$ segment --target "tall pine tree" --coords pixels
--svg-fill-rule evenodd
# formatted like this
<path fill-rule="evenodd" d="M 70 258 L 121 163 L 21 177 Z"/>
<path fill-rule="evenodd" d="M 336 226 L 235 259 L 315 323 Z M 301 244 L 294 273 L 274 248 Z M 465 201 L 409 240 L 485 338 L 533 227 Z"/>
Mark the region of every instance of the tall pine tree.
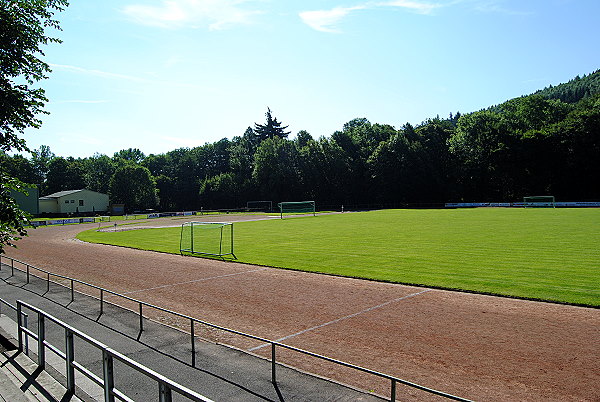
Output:
<path fill-rule="evenodd" d="M 266 139 L 275 137 L 286 138 L 291 133 L 285 131 L 289 126 L 285 126 L 281 127 L 282 123 L 272 116 L 270 108 L 269 107 L 266 115 L 267 119 L 266 124 L 262 125 L 255 122 L 254 128 L 254 132 L 260 142 Z"/>

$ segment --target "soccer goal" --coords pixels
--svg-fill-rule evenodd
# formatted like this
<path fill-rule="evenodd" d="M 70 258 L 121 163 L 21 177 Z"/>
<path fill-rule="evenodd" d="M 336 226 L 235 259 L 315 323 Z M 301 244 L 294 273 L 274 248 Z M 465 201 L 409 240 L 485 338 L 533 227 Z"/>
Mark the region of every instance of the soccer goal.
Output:
<path fill-rule="evenodd" d="M 254 211 L 271 212 L 272 210 L 272 201 L 247 201 L 247 205 L 246 207 L 247 211 Z"/>
<path fill-rule="evenodd" d="M 283 220 L 283 213 L 312 213 L 314 217 L 316 215 L 315 208 L 315 201 L 302 201 L 300 202 L 282 202 L 277 204 L 280 210 L 280 216 Z"/>
<path fill-rule="evenodd" d="M 555 196 L 528 196 L 523 198 L 523 206 L 526 208 L 538 207 L 555 208 Z"/>
<path fill-rule="evenodd" d="M 184 253 L 223 257 L 231 254 L 234 258 L 237 258 L 234 253 L 234 246 L 233 223 L 205 222 L 186 222 L 181 226 L 180 247 L 180 252 L 183 256 Z"/>

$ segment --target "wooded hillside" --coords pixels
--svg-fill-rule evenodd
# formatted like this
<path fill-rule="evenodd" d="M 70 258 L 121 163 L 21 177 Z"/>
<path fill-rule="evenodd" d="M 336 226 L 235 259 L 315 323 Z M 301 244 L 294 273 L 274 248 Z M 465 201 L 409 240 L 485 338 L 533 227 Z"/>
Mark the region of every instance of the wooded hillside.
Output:
<path fill-rule="evenodd" d="M 161 154 L 145 155 L 137 149 L 121 150 L 113 156 L 97 155 L 82 159 L 55 157 L 47 146 L 36 150 L 31 157 L 1 155 L 0 166 L 22 180 L 39 186 L 43 195 L 62 190 L 85 188 L 110 194 L 112 202 L 125 202 L 130 210 L 155 207 L 165 210 L 242 207 L 249 200 L 285 201 L 311 199 L 319 206 L 350 206 L 380 204 L 388 206 L 466 201 L 518 201 L 527 195 L 554 195 L 557 200 L 600 200 L 600 70 L 590 74 L 477 112 L 432 118 L 414 126 L 408 123 L 399 128 L 358 118 L 348 122 L 330 136 L 315 138 L 305 131 L 299 131 L 293 140 L 269 109 L 265 123 L 256 123 L 242 135 L 193 148 L 182 148 Z M 136 198 L 137 191 L 146 195 Z"/>

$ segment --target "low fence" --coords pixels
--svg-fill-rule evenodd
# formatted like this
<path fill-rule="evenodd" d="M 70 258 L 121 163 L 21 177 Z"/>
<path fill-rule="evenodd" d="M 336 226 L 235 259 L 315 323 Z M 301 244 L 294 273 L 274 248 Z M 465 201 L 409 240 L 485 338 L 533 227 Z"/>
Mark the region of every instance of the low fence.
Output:
<path fill-rule="evenodd" d="M 159 401 L 171 401 L 173 392 L 177 393 L 190 400 L 197 402 L 211 402 L 211 400 L 163 376 L 156 372 L 108 347 L 95 339 L 65 323 L 40 309 L 18 299 L 17 304 L 19 351 L 24 351 L 24 339 L 32 338 L 37 341 L 37 362 L 39 367 L 44 369 L 46 365 L 46 349 L 49 349 L 65 361 L 66 387 L 68 394 L 74 395 L 76 383 L 75 370 L 79 372 L 104 389 L 104 401 L 113 402 L 116 398 L 123 401 L 132 400 L 115 387 L 115 374 L 113 366 L 115 360 L 119 361 L 158 383 Z M 102 366 L 103 378 L 98 377 L 87 368 L 75 360 L 75 336 L 102 351 Z M 64 329 L 64 352 L 54 345 L 48 342 L 45 336 L 47 321 L 53 322 Z M 37 314 L 37 331 L 35 332 L 27 328 L 22 321 L 23 307 Z"/>
<path fill-rule="evenodd" d="M 144 309 L 153 309 L 173 316 L 188 322 L 191 348 L 191 366 L 196 368 L 195 324 L 204 325 L 211 328 L 257 341 L 270 346 L 271 354 L 270 360 L 271 364 L 271 377 L 273 384 L 277 384 L 277 348 L 293 351 L 317 359 L 355 370 L 364 373 L 369 374 L 389 382 L 390 386 L 390 402 L 396 401 L 396 393 L 397 383 L 452 400 L 465 401 L 470 400 L 430 388 L 393 376 L 346 362 L 271 340 L 224 327 L 141 301 L 79 280 L 47 271 L 10 257 L 0 255 L 0 268 L 4 259 L 10 261 L 11 276 L 17 270 L 26 274 L 26 283 L 29 283 L 34 271 L 42 274 L 47 282 L 47 289 L 50 290 L 50 281 L 64 287 L 62 283 L 51 281 L 52 277 L 63 279 L 69 283 L 71 302 L 73 302 L 75 297 L 74 285 L 78 284 L 99 291 L 100 315 L 104 312 L 105 295 L 108 294 L 137 305 L 137 314 L 139 322 L 139 335 L 144 331 Z M 41 276 L 33 275 L 38 278 L 45 279 Z"/>
<path fill-rule="evenodd" d="M 445 206 L 447 208 L 476 208 L 485 207 L 522 208 L 526 206 L 526 202 L 491 202 L 473 203 L 475 202 L 468 203 L 446 203 Z M 589 208 L 600 207 L 600 202 L 553 202 L 552 206 L 556 207 L 573 208 Z M 533 203 L 529 203 L 530 205 Z"/>

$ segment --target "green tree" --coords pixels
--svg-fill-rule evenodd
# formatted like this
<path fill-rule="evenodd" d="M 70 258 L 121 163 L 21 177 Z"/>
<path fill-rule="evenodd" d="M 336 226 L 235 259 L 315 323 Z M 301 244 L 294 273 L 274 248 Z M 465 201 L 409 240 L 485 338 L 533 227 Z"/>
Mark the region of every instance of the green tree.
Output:
<path fill-rule="evenodd" d="M 25 183 L 32 184 L 37 184 L 37 176 L 33 165 L 31 161 L 19 154 L 9 156 L 4 153 L 0 153 L 0 170 L 4 171 L 8 176 L 13 177 Z"/>
<path fill-rule="evenodd" d="M 42 123 L 38 116 L 47 113 L 43 108 L 47 101 L 43 88 L 33 87 L 36 82 L 45 79 L 50 71 L 48 64 L 41 60 L 40 56 L 44 55 L 41 46 L 53 42 L 61 42 L 57 39 L 45 35 L 45 28 L 50 27 L 56 29 L 60 29 L 57 21 L 53 19 L 54 13 L 63 10 L 69 3 L 65 0 L 0 0 L 0 9 L 0 90 L 0 150 L 6 151 L 13 149 L 21 151 L 26 149 L 25 141 L 20 137 L 28 127 L 39 128 Z"/>
<path fill-rule="evenodd" d="M 117 203 L 124 203 L 127 211 L 139 210 L 153 208 L 157 205 L 156 188 L 156 183 L 149 170 L 145 167 L 129 162 L 117 169 L 110 181 L 109 192 L 112 202 Z"/>
<path fill-rule="evenodd" d="M 326 138 L 321 138 L 315 141 L 311 140 L 305 146 L 300 149 L 300 172 L 299 176 L 302 190 L 302 197 L 308 199 L 315 200 L 321 205 L 334 205 L 338 207 L 343 204 L 348 205 L 348 194 L 353 178 L 348 172 L 350 171 L 349 158 L 342 148 L 334 141 Z"/>
<path fill-rule="evenodd" d="M 145 158 L 144 153 L 140 150 L 136 148 L 130 148 L 128 149 L 124 149 L 114 153 L 114 159 L 123 159 L 127 161 L 132 161 L 138 163 L 142 162 Z"/>
<path fill-rule="evenodd" d="M 308 145 L 310 141 L 314 141 L 311 135 L 305 130 L 301 130 L 297 133 L 296 140 L 297 145 L 300 149 Z"/>
<path fill-rule="evenodd" d="M 38 81 L 45 79 L 50 70 L 48 64 L 41 60 L 42 53 L 41 46 L 61 41 L 46 35 L 45 28 L 60 29 L 57 21 L 53 19 L 55 13 L 63 10 L 69 3 L 65 0 L 0 0 L 0 151 L 8 151 L 12 150 L 23 151 L 27 149 L 24 139 L 20 138 L 27 128 L 39 128 L 41 124 L 40 115 L 47 113 L 43 108 L 47 100 L 43 89 L 35 86 Z M 4 253 L 4 245 L 14 246 L 13 241 L 26 234 L 24 227 L 28 219 L 27 214 L 20 210 L 10 194 L 11 189 L 18 191 L 23 188 L 19 181 L 7 175 L 4 171 L 0 171 L 0 253 Z"/>
<path fill-rule="evenodd" d="M 238 206 L 240 202 L 239 197 L 240 189 L 236 182 L 235 177 L 232 173 L 221 173 L 219 175 L 205 179 L 202 183 L 200 189 L 200 196 L 204 207 L 213 208 L 228 208 Z"/>
<path fill-rule="evenodd" d="M 263 125 L 255 123 L 254 132 L 257 137 L 259 141 L 263 141 L 269 138 L 273 138 L 277 137 L 282 138 L 286 138 L 291 133 L 284 131 L 289 127 L 287 126 L 282 127 L 282 123 L 272 116 L 273 115 L 269 107 L 266 114 L 267 122 Z"/>
<path fill-rule="evenodd" d="M 35 183 L 41 188 L 43 185 L 47 175 L 49 168 L 50 161 L 55 157 L 54 153 L 50 149 L 50 147 L 45 145 L 41 145 L 40 148 L 31 152 L 32 154 L 31 160 L 34 168 L 35 169 L 36 179 Z"/>
<path fill-rule="evenodd" d="M 293 142 L 279 137 L 274 137 L 263 141 L 258 148 L 254 156 L 254 163 L 253 178 L 260 191 L 260 195 L 266 199 L 279 200 L 281 201 L 297 199 L 299 192 L 299 169 L 298 165 L 299 161 L 299 156 L 298 151 Z"/>
<path fill-rule="evenodd" d="M 28 234 L 24 227 L 29 219 L 29 215 L 19 209 L 15 201 L 11 195 L 11 190 L 26 193 L 23 183 L 16 179 L 6 175 L 0 170 L 0 253 L 5 253 L 4 246 L 15 247 L 14 242 L 20 239 L 19 238 Z"/>
<path fill-rule="evenodd" d="M 48 171 L 45 184 L 41 194 L 47 195 L 66 190 L 73 190 L 76 188 L 69 188 L 69 161 L 62 157 L 55 157 L 49 162 Z"/>
<path fill-rule="evenodd" d="M 83 161 L 83 179 L 85 183 L 85 188 L 94 191 L 106 194 L 109 192 L 109 182 L 115 170 L 115 164 L 107 155 L 95 154 L 95 155 Z"/>

